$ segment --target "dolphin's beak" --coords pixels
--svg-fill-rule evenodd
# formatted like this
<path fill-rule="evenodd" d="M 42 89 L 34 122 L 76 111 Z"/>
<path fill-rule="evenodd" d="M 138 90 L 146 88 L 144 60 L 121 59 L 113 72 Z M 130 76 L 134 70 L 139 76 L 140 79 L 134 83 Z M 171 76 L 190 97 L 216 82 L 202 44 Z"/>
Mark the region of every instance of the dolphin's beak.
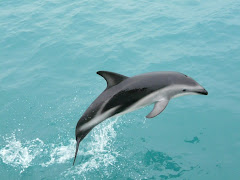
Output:
<path fill-rule="evenodd" d="M 199 94 L 206 95 L 208 95 L 208 91 L 203 88 L 202 89 L 195 91 Z"/>
<path fill-rule="evenodd" d="M 77 141 L 76 145 L 75 158 L 74 156 L 73 166 L 74 166 L 77 155 L 79 147 L 79 146 L 81 139 L 82 138 L 77 138 L 76 141 Z"/>

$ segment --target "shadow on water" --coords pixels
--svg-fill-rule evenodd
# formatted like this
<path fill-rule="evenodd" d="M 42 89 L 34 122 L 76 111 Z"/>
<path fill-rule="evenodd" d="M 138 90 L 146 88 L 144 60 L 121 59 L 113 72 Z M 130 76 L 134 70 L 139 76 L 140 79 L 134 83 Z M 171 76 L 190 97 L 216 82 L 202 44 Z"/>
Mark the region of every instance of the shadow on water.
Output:
<path fill-rule="evenodd" d="M 146 166 L 152 166 L 154 170 L 163 170 L 167 169 L 172 170 L 176 172 L 180 171 L 181 169 L 181 167 L 175 162 L 174 162 L 173 158 L 172 158 L 166 154 L 162 153 L 164 152 L 159 152 L 151 150 L 145 154 L 144 159 L 143 161 Z"/>
<path fill-rule="evenodd" d="M 199 138 L 196 136 L 191 140 L 184 140 L 184 142 L 194 144 L 196 144 L 200 142 Z"/>
<path fill-rule="evenodd" d="M 149 179 L 168 179 L 177 178 L 181 177 L 184 173 L 184 172 L 189 171 L 180 166 L 181 163 L 177 163 L 173 158 L 166 154 L 165 153 L 152 150 L 148 150 L 145 154 L 143 158 L 143 165 L 152 171 L 150 174 L 155 174 Z"/>

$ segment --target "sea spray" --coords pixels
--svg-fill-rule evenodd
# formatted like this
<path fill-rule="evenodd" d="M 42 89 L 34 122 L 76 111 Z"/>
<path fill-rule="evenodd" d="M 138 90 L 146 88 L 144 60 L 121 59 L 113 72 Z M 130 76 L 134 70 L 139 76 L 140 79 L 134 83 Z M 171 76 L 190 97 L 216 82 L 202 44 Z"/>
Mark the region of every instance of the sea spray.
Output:
<path fill-rule="evenodd" d="M 118 120 L 120 118 L 118 117 L 115 118 L 102 123 L 95 127 L 91 133 L 91 139 L 86 143 L 81 144 L 81 145 L 85 144 L 86 148 L 80 147 L 79 150 L 79 155 L 84 157 L 84 155 L 88 157 L 87 161 L 78 161 L 75 168 L 69 168 L 66 172 L 62 173 L 66 176 L 72 175 L 76 174 L 81 175 L 84 177 L 84 173 L 92 171 L 97 169 L 100 167 L 106 168 L 111 165 L 113 165 L 116 161 L 116 157 L 119 155 L 118 152 L 112 145 L 116 137 L 116 131 L 114 130 L 114 126 Z"/>
<path fill-rule="evenodd" d="M 37 138 L 33 140 L 24 142 L 17 140 L 14 133 L 12 133 L 12 135 L 6 138 L 4 138 L 6 145 L 1 149 L 0 150 L 0 157 L 4 163 L 14 167 L 19 167 L 23 170 L 21 172 L 25 169 L 32 165 L 32 162 L 35 158 L 37 156 L 43 151 L 43 147 L 44 145 L 43 141 Z"/>

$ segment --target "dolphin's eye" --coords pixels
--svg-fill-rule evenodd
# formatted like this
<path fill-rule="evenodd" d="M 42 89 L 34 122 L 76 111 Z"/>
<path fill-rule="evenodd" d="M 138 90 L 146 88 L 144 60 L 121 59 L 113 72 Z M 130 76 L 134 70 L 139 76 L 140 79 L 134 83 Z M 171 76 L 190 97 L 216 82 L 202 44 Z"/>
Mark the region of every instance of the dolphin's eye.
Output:
<path fill-rule="evenodd" d="M 187 77 L 189 76 L 185 75 L 183 76 Z"/>
<path fill-rule="evenodd" d="M 187 90 L 185 89 L 181 90 L 184 92 Z"/>

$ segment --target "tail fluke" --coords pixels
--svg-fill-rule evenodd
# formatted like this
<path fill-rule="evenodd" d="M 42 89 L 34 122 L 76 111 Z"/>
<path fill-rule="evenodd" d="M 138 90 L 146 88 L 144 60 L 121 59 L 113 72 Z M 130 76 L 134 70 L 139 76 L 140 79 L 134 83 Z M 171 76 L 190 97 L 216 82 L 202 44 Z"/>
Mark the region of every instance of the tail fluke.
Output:
<path fill-rule="evenodd" d="M 74 160 L 73 165 L 74 166 L 77 155 L 80 142 L 81 141 L 79 137 L 77 140 L 76 149 L 75 156 Z"/>

